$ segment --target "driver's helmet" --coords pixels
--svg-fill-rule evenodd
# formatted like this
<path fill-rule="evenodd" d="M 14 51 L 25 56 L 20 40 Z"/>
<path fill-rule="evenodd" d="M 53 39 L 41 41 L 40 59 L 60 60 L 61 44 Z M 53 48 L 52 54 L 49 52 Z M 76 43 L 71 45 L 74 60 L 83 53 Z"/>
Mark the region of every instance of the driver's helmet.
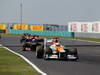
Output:
<path fill-rule="evenodd" d="M 60 43 L 55 43 L 56 46 L 61 46 Z"/>
<path fill-rule="evenodd" d="M 59 43 L 59 39 L 53 39 L 54 44 L 55 43 Z"/>

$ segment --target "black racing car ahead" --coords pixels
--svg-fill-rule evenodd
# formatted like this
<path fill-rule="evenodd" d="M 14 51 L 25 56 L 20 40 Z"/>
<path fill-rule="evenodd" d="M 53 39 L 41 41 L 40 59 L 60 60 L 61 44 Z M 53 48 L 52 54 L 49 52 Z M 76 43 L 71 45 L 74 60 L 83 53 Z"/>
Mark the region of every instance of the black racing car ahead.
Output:
<path fill-rule="evenodd" d="M 23 47 L 22 48 L 23 51 L 28 51 L 28 49 L 32 51 L 36 51 L 36 47 L 42 45 L 44 43 L 44 39 L 39 38 L 39 36 L 37 35 L 33 35 L 26 33 L 28 34 L 25 34 L 21 37 L 20 42 L 21 43 Z M 33 42 L 33 40 L 34 40 L 34 41 Z"/>

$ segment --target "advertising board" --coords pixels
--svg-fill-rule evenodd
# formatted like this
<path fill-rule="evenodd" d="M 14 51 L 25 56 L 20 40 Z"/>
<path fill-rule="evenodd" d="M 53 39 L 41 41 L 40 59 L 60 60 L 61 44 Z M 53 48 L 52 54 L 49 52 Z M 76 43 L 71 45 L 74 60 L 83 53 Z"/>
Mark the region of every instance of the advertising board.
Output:
<path fill-rule="evenodd" d="M 30 25 L 30 30 L 35 31 L 43 31 L 43 25 Z"/>

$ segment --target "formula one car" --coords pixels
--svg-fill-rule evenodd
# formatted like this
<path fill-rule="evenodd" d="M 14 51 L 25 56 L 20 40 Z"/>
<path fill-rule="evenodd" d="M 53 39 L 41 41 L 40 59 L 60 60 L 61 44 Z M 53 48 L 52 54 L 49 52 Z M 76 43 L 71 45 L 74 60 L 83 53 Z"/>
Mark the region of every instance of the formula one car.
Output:
<path fill-rule="evenodd" d="M 46 40 L 44 40 L 44 44 L 41 46 L 41 45 L 40 46 L 37 46 L 37 48 L 36 48 L 36 56 L 37 58 L 44 58 L 44 60 L 48 60 L 48 59 L 64 59 L 64 60 L 74 60 L 77 61 L 80 58 L 78 56 L 77 48 L 69 48 L 59 45 L 56 46 L 56 51 L 54 51 L 50 47 L 53 44 L 49 42 L 49 43 Z M 64 51 L 60 51 L 60 49 Z M 61 48 L 61 47 L 63 47 Z M 64 48 L 62 49 L 62 48 Z"/>
<path fill-rule="evenodd" d="M 69 49 L 65 48 L 64 51 L 65 52 L 55 52 L 54 54 L 50 48 L 47 49 L 49 50 L 44 53 L 44 58 L 45 60 L 52 59 L 58 59 L 71 60 L 77 60 L 78 58 L 77 49 Z"/>
<path fill-rule="evenodd" d="M 23 47 L 22 48 L 23 51 L 29 51 L 27 50 L 36 51 L 36 47 L 42 45 L 44 43 L 44 39 L 40 38 L 37 37 L 40 37 L 36 35 L 24 34 L 20 40 L 20 44 L 21 43 Z M 34 40 L 34 41 L 33 42 L 33 40 Z"/>

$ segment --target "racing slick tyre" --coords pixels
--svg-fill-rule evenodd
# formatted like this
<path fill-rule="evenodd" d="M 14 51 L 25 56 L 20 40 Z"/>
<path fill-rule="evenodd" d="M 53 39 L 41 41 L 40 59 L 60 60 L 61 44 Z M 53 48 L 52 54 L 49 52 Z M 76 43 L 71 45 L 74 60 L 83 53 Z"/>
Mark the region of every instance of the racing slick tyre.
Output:
<path fill-rule="evenodd" d="M 79 58 L 77 48 L 74 48 L 74 56 L 77 58 L 73 61 L 77 61 Z"/>
<path fill-rule="evenodd" d="M 37 45 L 31 45 L 31 51 L 36 51 L 36 49 Z"/>
<path fill-rule="evenodd" d="M 47 47 L 44 53 L 44 57 L 43 55 L 44 60 L 49 60 L 49 56 L 52 54 L 52 50 L 48 47 Z"/>
<path fill-rule="evenodd" d="M 41 46 L 37 46 L 36 49 L 36 58 L 43 58 L 44 53 L 43 48 L 43 46 L 39 45 Z"/>
<path fill-rule="evenodd" d="M 27 51 L 24 47 L 22 50 L 23 51 Z"/>
<path fill-rule="evenodd" d="M 26 44 L 23 44 L 22 51 L 26 51 Z"/>
<path fill-rule="evenodd" d="M 73 56 L 77 58 L 76 59 L 72 59 L 72 61 L 77 61 L 79 58 L 77 48 L 72 48 L 74 49 L 70 50 L 68 54 L 75 55 Z"/>
<path fill-rule="evenodd" d="M 45 52 L 43 58 L 45 59 L 43 60 L 48 60 L 49 59 L 49 55 Z"/>
<path fill-rule="evenodd" d="M 30 48 L 30 46 L 31 48 L 30 43 L 25 43 L 24 42 L 22 51 L 27 51 L 26 47 L 27 48 Z"/>

